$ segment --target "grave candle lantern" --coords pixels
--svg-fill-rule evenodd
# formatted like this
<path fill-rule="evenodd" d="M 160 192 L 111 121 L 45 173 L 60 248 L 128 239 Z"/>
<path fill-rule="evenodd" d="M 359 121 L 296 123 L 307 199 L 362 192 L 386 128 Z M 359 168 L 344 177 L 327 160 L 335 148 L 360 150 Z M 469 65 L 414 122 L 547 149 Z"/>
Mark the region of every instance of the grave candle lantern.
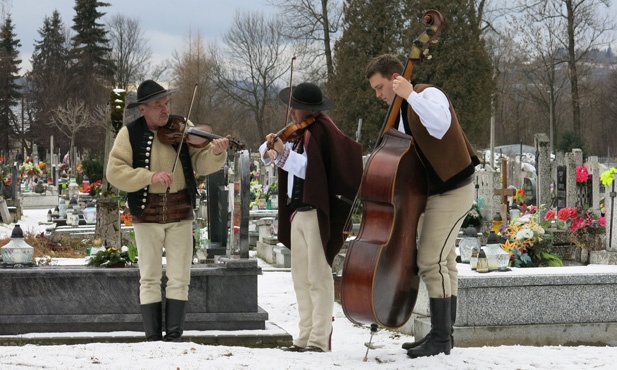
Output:
<path fill-rule="evenodd" d="M 33 256 L 34 248 L 25 242 L 23 231 L 18 223 L 16 224 L 11 235 L 11 241 L 1 248 L 3 261 L 3 266 L 8 267 L 16 267 L 33 266 Z"/>
<path fill-rule="evenodd" d="M 469 263 L 471 258 L 472 252 L 474 248 L 480 248 L 481 243 L 477 234 L 477 230 L 471 226 L 465 229 L 462 239 L 459 241 L 458 245 L 461 262 L 465 263 Z"/>

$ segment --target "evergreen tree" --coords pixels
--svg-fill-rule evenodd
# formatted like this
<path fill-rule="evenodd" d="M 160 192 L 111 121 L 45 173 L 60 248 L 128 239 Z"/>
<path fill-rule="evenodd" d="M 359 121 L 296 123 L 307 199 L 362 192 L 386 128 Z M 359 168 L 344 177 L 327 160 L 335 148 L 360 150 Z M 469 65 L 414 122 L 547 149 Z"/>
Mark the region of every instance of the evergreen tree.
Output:
<path fill-rule="evenodd" d="M 104 25 L 97 21 L 107 13 L 100 12 L 97 8 L 110 6 L 111 4 L 94 0 L 75 0 L 75 8 L 76 14 L 73 20 L 74 24 L 71 28 L 77 33 L 72 37 L 71 64 L 72 79 L 75 84 L 75 90 L 81 100 L 82 98 L 90 108 L 97 104 L 105 104 L 111 87 L 114 69 L 110 57 L 111 50 L 109 46 L 108 32 Z"/>
<path fill-rule="evenodd" d="M 492 97 L 495 91 L 495 84 L 493 78 L 493 66 L 482 35 L 481 23 L 483 14 L 475 7 L 475 3 L 467 0 L 451 0 L 440 4 L 436 8 L 443 15 L 444 23 L 441 35 L 433 51 L 433 58 L 414 70 L 413 78 L 419 83 L 427 83 L 435 85 L 443 89 L 450 99 L 455 109 L 459 121 L 471 143 L 477 146 L 486 147 L 489 143 L 489 131 L 492 108 Z M 428 9 L 435 3 L 425 0 L 411 1 L 410 6 L 416 9 Z"/>
<path fill-rule="evenodd" d="M 72 28 L 76 34 L 71 38 L 72 46 L 70 54 L 70 65 L 71 79 L 73 83 L 72 96 L 76 101 L 83 101 L 89 113 L 88 117 L 101 116 L 95 113 L 109 106 L 108 96 L 114 85 L 113 78 L 114 66 L 111 60 L 111 49 L 109 45 L 108 31 L 104 25 L 98 21 L 106 14 L 97 9 L 101 7 L 109 7 L 109 3 L 93 0 L 75 0 L 75 15 Z M 104 146 L 100 138 L 105 136 L 106 125 L 101 122 L 87 130 L 83 130 L 79 133 L 76 142 L 92 151 L 104 152 Z"/>
<path fill-rule="evenodd" d="M 480 17 L 473 5 L 464 0 L 453 0 L 436 5 L 425 0 L 409 0 L 401 3 L 384 0 L 348 0 L 344 8 L 344 32 L 335 45 L 335 77 L 328 82 L 328 93 L 338 104 L 333 114 L 336 123 L 348 134 L 353 134 L 356 130 L 358 119 L 363 118 L 361 139 L 366 151 L 372 150 L 384 121 L 388 107 L 378 100 L 365 77 L 365 68 L 371 59 L 383 53 L 398 55 L 405 66 L 414 39 L 424 32 L 425 28 L 421 21 L 425 9 L 436 8 L 444 17 L 443 29 L 437 44 L 430 47 L 433 59 L 415 64 L 411 78 L 413 83 L 429 83 L 442 88 L 451 99 L 459 119 L 471 142 L 475 144 L 484 144 L 484 136 L 488 137 L 488 130 L 491 111 L 491 96 L 493 92 L 492 67 L 481 36 Z"/>
<path fill-rule="evenodd" d="M 403 17 L 402 3 L 388 0 L 348 0 L 344 6 L 343 34 L 335 44 L 335 72 L 333 78 L 327 82 L 327 93 L 334 100 L 336 107 L 331 113 L 338 127 L 353 138 L 360 118 L 362 120 L 361 141 L 364 145 L 365 151 L 371 151 L 377 138 L 388 108 L 382 101 L 377 99 L 365 76 L 365 68 L 372 58 L 385 53 L 394 53 L 403 49 L 403 43 L 401 30 L 405 29 L 406 21 Z"/>
<path fill-rule="evenodd" d="M 21 45 L 14 32 L 14 26 L 10 14 L 6 18 L 0 29 L 0 147 L 7 156 L 10 151 L 11 139 L 21 133 L 22 128 L 13 109 L 19 105 L 22 96 L 18 82 L 19 67 L 20 62 L 18 49 Z"/>
<path fill-rule="evenodd" d="M 59 13 L 56 9 L 50 17 L 45 17 L 43 25 L 38 31 L 41 40 L 35 41 L 34 49 L 31 60 L 32 70 L 27 76 L 30 84 L 29 98 L 33 125 L 37 128 L 32 136 L 40 148 L 45 148 L 48 144 L 50 135 L 53 135 L 53 130 L 49 127 L 52 117 L 52 111 L 59 106 L 64 104 L 70 92 L 70 80 L 68 72 L 68 56 L 66 30 Z M 70 148 L 59 145 L 59 149 L 65 151 Z"/>

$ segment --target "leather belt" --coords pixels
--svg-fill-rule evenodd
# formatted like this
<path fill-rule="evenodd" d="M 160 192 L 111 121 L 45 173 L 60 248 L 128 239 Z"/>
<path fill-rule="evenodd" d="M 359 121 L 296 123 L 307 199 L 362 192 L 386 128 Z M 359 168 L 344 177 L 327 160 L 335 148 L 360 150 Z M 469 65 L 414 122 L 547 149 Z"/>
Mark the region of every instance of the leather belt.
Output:
<path fill-rule="evenodd" d="M 193 210 L 188 192 L 186 189 L 176 193 L 168 193 L 160 194 L 152 193 L 148 194 L 144 210 L 141 216 L 132 216 L 133 223 L 158 223 L 162 224 L 176 222 L 193 219 Z"/>

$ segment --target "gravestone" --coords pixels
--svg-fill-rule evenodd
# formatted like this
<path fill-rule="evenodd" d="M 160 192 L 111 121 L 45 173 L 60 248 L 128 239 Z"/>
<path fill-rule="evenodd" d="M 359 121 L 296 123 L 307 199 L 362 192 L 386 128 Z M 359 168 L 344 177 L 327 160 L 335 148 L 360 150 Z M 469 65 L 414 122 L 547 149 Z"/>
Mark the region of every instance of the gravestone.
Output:
<path fill-rule="evenodd" d="M 550 141 L 547 135 L 542 133 L 534 136 L 535 145 L 538 153 L 537 163 L 536 198 L 536 205 L 547 205 L 547 207 L 553 206 L 553 196 L 551 190 L 552 179 L 551 174 L 551 146 Z M 542 219 L 546 210 L 538 210 L 541 212 L 540 216 Z"/>
<path fill-rule="evenodd" d="M 588 163 L 590 171 L 588 172 L 592 175 L 591 178 L 591 201 L 590 206 L 597 211 L 600 207 L 600 187 L 602 184 L 600 178 L 601 173 L 597 156 L 590 156 L 588 159 Z"/>
<path fill-rule="evenodd" d="M 537 182 L 533 179 L 527 177 L 523 179 L 523 185 L 525 200 L 525 204 L 528 206 L 538 206 L 536 192 L 537 186 Z"/>
<path fill-rule="evenodd" d="M 240 193 L 240 203 L 235 211 L 235 212 L 239 212 L 240 216 L 238 248 L 238 253 L 241 258 L 249 258 L 249 220 L 250 188 L 250 158 L 248 150 L 241 150 L 236 155 L 237 159 L 236 164 L 237 171 L 239 175 L 240 185 L 239 191 Z"/>
<path fill-rule="evenodd" d="M 566 162 L 566 207 L 576 207 L 578 198 L 577 191 L 576 172 L 576 168 L 583 165 L 583 157 L 582 150 L 574 148 L 571 152 L 565 154 Z"/>
<path fill-rule="evenodd" d="M 211 259 L 214 255 L 222 255 L 226 254 L 227 237 L 228 227 L 228 190 L 225 189 L 226 184 L 224 168 L 207 176 L 208 210 L 207 214 L 208 234 L 210 241 L 210 248 L 206 251 Z"/>
<path fill-rule="evenodd" d="M 566 200 L 566 186 L 567 180 L 566 167 L 565 165 L 556 166 L 556 182 L 555 186 L 556 192 L 557 204 L 556 205 L 558 210 L 562 208 L 567 207 Z"/>
<path fill-rule="evenodd" d="M 499 179 L 499 173 L 493 170 L 490 166 L 486 166 L 483 170 L 476 171 L 474 175 L 474 181 L 476 189 L 476 201 L 481 211 L 484 221 L 480 231 L 484 234 L 488 235 L 488 231 L 493 217 L 496 213 L 500 211 L 501 196 L 495 194 L 495 189 L 501 185 Z"/>
<path fill-rule="evenodd" d="M 33 144 L 32 151 L 32 163 L 36 165 L 38 165 L 39 161 L 38 150 L 37 144 Z"/>
<path fill-rule="evenodd" d="M 616 179 L 614 178 L 610 186 L 608 187 L 607 196 L 605 199 L 606 209 L 606 215 L 607 243 L 607 250 L 610 251 L 617 252 L 617 204 Z"/>

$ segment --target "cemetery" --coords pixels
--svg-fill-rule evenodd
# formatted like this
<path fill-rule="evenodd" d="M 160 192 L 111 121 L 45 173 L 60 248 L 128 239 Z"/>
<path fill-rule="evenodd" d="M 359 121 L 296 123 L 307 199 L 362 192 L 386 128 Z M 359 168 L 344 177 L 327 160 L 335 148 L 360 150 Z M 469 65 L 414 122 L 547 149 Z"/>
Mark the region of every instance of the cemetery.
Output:
<path fill-rule="evenodd" d="M 518 157 L 493 154 L 477 167 L 474 177 L 476 202 L 459 234 L 459 294 L 454 336 L 457 347 L 473 347 L 491 345 L 616 345 L 617 315 L 612 308 L 617 291 L 617 245 L 614 173 L 596 157 L 584 158 L 581 150 L 552 155 L 547 135 L 537 134 L 531 164 L 523 162 L 522 150 Z M 225 168 L 208 176 L 201 184 L 195 223 L 195 252 L 186 329 L 190 330 L 259 331 L 269 326 L 268 315 L 257 303 L 257 277 L 261 272 L 255 257 L 275 268 L 289 269 L 292 253 L 277 240 L 277 215 L 276 168 L 263 166 L 255 155 L 241 150 L 233 155 Z M 9 289 L 0 290 L 0 301 L 7 302 L 0 313 L 0 335 L 12 335 L 37 332 L 83 332 L 141 330 L 141 321 L 137 302 L 138 272 L 136 268 L 108 268 L 81 266 L 8 266 L 4 260 L 0 280 Z M 106 221 L 101 209 L 104 202 L 86 181 L 78 185 L 74 177 L 63 178 L 56 155 L 48 155 L 47 180 L 43 185 L 27 172 L 33 169 L 13 167 L 11 193 L 4 189 L 0 212 L 4 223 L 17 222 L 24 208 L 49 208 L 45 236 L 52 240 L 65 234 L 88 240 L 103 240 L 103 244 L 88 246 L 92 255 L 109 245 L 129 241 L 132 228 L 129 215 L 122 215 L 123 207 L 116 201 L 113 221 Z M 423 285 L 410 321 L 398 330 L 421 337 L 430 330 L 428 299 Z M 282 346 L 291 343 L 290 335 L 279 330 L 276 334 L 247 339 L 254 346 Z M 489 273 L 483 273 L 470 259 L 474 248 L 486 250 Z M 344 246 L 333 265 L 337 298 L 340 291 L 340 278 L 346 250 Z M 45 170 L 35 152 L 26 162 Z M 204 343 L 216 339 L 204 337 L 190 339 Z M 530 233 L 524 241 L 517 237 L 521 231 Z M 68 294 L 73 302 L 67 306 Z M 25 290 L 32 294 L 19 294 Z"/>

